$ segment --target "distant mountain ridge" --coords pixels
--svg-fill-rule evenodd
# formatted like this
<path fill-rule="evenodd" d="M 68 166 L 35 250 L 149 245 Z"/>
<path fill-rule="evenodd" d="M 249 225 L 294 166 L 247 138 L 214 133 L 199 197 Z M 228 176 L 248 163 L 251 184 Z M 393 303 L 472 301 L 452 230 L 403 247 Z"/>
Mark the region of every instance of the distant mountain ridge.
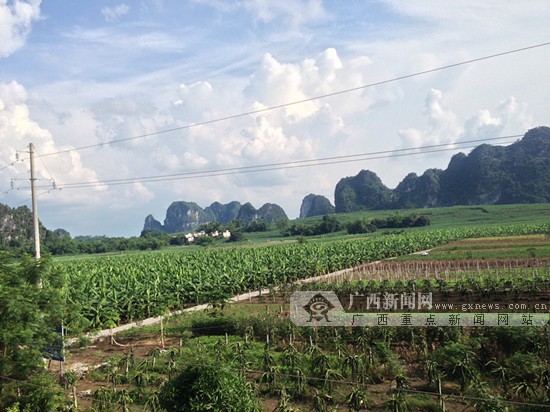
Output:
<path fill-rule="evenodd" d="M 441 207 L 459 205 L 505 204 L 522 203 L 542 203 L 550 201 L 550 127 L 538 127 L 528 131 L 522 139 L 508 146 L 503 147 L 484 144 L 478 146 L 468 154 L 460 153 L 454 155 L 446 169 L 428 169 L 421 176 L 411 173 L 404 178 L 394 190 L 390 189 L 384 185 L 378 176 L 372 171 L 362 170 L 355 176 L 343 178 L 337 184 L 335 190 L 335 208 L 337 213 L 343 213 L 364 210 Z"/>
<path fill-rule="evenodd" d="M 528 131 L 522 139 L 508 146 L 494 146 L 483 144 L 473 149 L 469 154 L 459 153 L 452 157 L 446 169 L 427 169 L 421 176 L 411 172 L 393 189 L 386 187 L 376 173 L 363 169 L 355 176 L 342 178 L 335 187 L 334 205 L 324 196 L 310 194 L 303 198 L 300 210 L 300 218 L 337 213 L 371 210 L 441 207 L 459 205 L 511 204 L 550 202 L 550 127 L 538 127 Z M 247 225 L 257 219 L 271 224 L 279 219 L 289 219 L 279 205 L 267 203 L 258 210 L 249 203 L 241 204 L 235 201 L 224 205 L 216 201 L 204 209 L 193 202 L 178 201 L 170 204 L 163 224 L 150 215 L 145 219 L 144 230 L 159 230 L 170 233 L 193 230 L 202 224 L 214 221 L 226 223 L 236 219 Z"/>
<path fill-rule="evenodd" d="M 233 220 L 239 220 L 245 225 L 249 225 L 252 221 L 259 220 L 269 224 L 283 219 L 288 220 L 287 216 L 283 209 L 278 205 L 269 203 L 264 204 L 260 209 L 256 209 L 251 203 L 246 203 L 242 205 L 236 201 L 225 204 L 215 202 L 203 209 L 194 202 L 180 201 L 175 201 L 168 207 L 164 223 L 157 221 L 152 215 L 148 215 L 145 220 L 144 226 L 144 230 L 156 230 L 168 233 L 174 233 L 194 230 L 203 224 L 216 221 L 223 224 L 228 223 Z"/>
<path fill-rule="evenodd" d="M 205 211 L 212 213 L 215 219 L 222 224 L 226 224 L 237 218 L 242 205 L 237 201 L 233 201 L 225 205 L 218 202 L 214 202 L 209 206 L 205 208 Z"/>

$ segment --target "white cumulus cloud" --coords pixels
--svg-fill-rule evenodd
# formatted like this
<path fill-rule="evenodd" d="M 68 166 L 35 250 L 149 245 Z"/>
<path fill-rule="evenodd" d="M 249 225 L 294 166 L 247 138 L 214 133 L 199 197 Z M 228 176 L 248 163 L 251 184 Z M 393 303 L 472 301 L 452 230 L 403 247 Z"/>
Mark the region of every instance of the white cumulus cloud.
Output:
<path fill-rule="evenodd" d="M 19 0 L 0 0 L 0 57 L 6 57 L 10 55 L 25 44 L 26 39 L 31 30 L 32 22 L 40 18 L 40 8 L 41 0 L 31 0 L 27 1 Z"/>
<path fill-rule="evenodd" d="M 443 93 L 439 90 L 435 89 L 431 89 L 425 100 L 425 104 L 423 113 L 430 127 L 424 129 L 413 128 L 397 130 L 399 135 L 405 148 L 455 142 L 459 135 L 461 130 L 457 122 L 456 115 L 451 110 L 444 108 L 443 97 Z"/>
<path fill-rule="evenodd" d="M 13 82 L 0 84 L 0 144 L 3 149 L 0 153 L 0 163 L 9 164 L 14 161 L 16 152 L 19 152 L 22 160 L 7 168 L 7 173 L 2 174 L 1 183 L 4 188 L 10 185 L 10 178 L 27 180 L 28 176 L 28 144 L 33 142 L 38 156 L 68 148 L 57 146 L 51 133 L 32 119 L 27 102 L 27 94 L 23 86 L 13 80 Z M 48 157 L 38 157 L 36 163 L 37 178 L 47 181 L 53 179 L 59 184 L 75 181 L 79 182 L 86 181 L 97 181 L 96 173 L 84 165 L 78 153 L 70 152 L 55 157 L 55 161 Z M 85 198 L 93 199 L 93 192 L 105 189 L 101 186 L 96 186 L 85 192 L 78 193 Z M 76 200 L 73 196 L 67 195 L 72 200 Z M 21 188 L 29 185 L 21 183 Z"/>
<path fill-rule="evenodd" d="M 479 109 L 473 114 L 461 117 L 453 111 L 445 107 L 443 94 L 440 90 L 432 89 L 428 94 L 425 101 L 424 115 L 429 125 L 426 129 L 413 128 L 397 130 L 402 142 L 402 147 L 406 148 L 483 139 L 489 139 L 526 131 L 533 120 L 527 112 L 526 104 L 521 104 L 512 96 L 501 102 L 492 111 L 485 108 Z"/>

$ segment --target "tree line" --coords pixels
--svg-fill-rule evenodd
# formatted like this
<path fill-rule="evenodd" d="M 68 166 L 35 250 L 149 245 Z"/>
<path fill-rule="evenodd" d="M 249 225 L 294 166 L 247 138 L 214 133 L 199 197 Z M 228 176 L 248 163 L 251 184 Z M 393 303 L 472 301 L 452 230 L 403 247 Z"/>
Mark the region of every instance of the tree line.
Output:
<path fill-rule="evenodd" d="M 325 215 L 320 223 L 313 225 L 307 225 L 300 223 L 293 223 L 281 233 L 286 236 L 313 236 L 345 231 L 349 234 L 371 233 L 379 229 L 421 227 L 429 225 L 430 221 L 427 216 L 414 214 L 406 215 L 399 215 L 397 213 L 386 218 L 364 219 L 358 219 L 346 224 L 339 221 L 336 216 Z"/>
<path fill-rule="evenodd" d="M 234 220 L 225 225 L 218 222 L 210 222 L 197 228 L 194 232 L 204 232 L 207 236 L 196 237 L 192 243 L 185 237 L 185 233 L 171 234 L 157 230 L 143 230 L 139 236 L 130 237 L 84 236 L 71 237 L 69 233 L 63 230 L 52 231 L 44 229 L 41 235 L 43 252 L 55 255 L 93 254 L 132 251 L 158 250 L 170 246 L 182 246 L 192 244 L 202 246 L 208 246 L 221 241 L 221 237 L 216 238 L 211 235 L 215 232 L 230 231 L 231 237 L 222 241 L 237 242 L 246 240 L 246 233 L 264 232 L 272 230 L 278 230 L 282 236 L 313 236 L 345 231 L 350 234 L 368 233 L 385 228 L 402 228 L 428 226 L 430 222 L 428 216 L 415 214 L 401 215 L 397 213 L 386 218 L 364 219 L 358 219 L 349 223 L 343 223 L 334 215 L 325 215 L 319 223 L 312 225 L 300 223 L 289 224 L 287 220 L 283 220 L 270 224 L 260 220 L 254 220 L 246 226 L 241 220 Z M 8 242 L 0 243 L 0 250 L 8 251 L 16 256 L 31 255 L 33 251 L 33 242 L 28 239 L 13 239 Z"/>

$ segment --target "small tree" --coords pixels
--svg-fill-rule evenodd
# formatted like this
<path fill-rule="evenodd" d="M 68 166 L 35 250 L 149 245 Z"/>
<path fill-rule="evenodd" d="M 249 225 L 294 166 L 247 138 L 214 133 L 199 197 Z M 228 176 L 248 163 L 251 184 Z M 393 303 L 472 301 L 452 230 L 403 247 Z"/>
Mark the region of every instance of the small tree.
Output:
<path fill-rule="evenodd" d="M 238 230 L 239 231 L 232 231 L 230 236 L 229 238 L 229 242 L 238 242 L 246 240 L 246 239 L 242 231 Z"/>
<path fill-rule="evenodd" d="M 204 411 L 251 412 L 261 412 L 259 404 L 251 388 L 240 374 L 219 364 L 210 363 L 205 359 L 199 364 L 190 366 L 179 376 L 165 383 L 162 387 L 159 394 L 159 403 L 165 409 L 173 412 Z"/>
<path fill-rule="evenodd" d="M 505 366 L 500 364 L 495 360 L 491 360 L 485 365 L 487 366 L 492 365 L 491 373 L 496 376 L 497 376 L 500 384 L 505 396 L 509 396 L 509 388 L 511 377 L 511 373 L 510 369 Z"/>
<path fill-rule="evenodd" d="M 48 348 L 55 347 L 59 336 L 55 331 L 61 324 L 64 316 L 63 293 L 62 295 L 63 280 L 60 274 L 49 270 L 49 259 L 39 260 L 26 256 L 16 261 L 10 254 L 0 253 L 0 375 L 7 379 L 0 379 L 0 403 L 5 409 L 18 402 L 22 410 L 37 411 L 53 411 L 63 404 L 62 389 L 53 383 L 49 375 L 41 373 L 43 369 L 42 357 Z M 29 381 L 33 384 L 18 386 L 9 379 Z"/>
<path fill-rule="evenodd" d="M 65 399 L 62 387 L 55 382 L 52 375 L 44 371 L 31 376 L 25 384 L 17 382 L 11 382 L 3 386 L 0 395 L 0 405 L 5 406 L 13 406 L 15 411 L 32 412 L 56 412 L 62 410 L 65 404 Z"/>
<path fill-rule="evenodd" d="M 452 343 L 437 350 L 434 354 L 434 360 L 441 366 L 441 371 L 451 378 L 457 379 L 459 382 L 463 393 L 472 381 L 477 381 L 479 376 L 479 372 L 476 365 L 476 355 L 467 347 L 460 343 Z"/>
<path fill-rule="evenodd" d="M 444 375 L 440 369 L 440 366 L 437 362 L 430 359 L 428 359 L 423 362 L 424 373 L 429 385 L 435 384 L 439 379 L 442 379 Z"/>

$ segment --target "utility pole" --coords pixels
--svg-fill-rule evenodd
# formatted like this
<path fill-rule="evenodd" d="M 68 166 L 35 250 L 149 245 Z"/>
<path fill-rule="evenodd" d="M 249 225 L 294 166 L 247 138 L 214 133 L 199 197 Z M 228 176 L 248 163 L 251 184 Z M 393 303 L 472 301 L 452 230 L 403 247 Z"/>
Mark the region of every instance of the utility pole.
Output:
<path fill-rule="evenodd" d="M 34 175 L 34 147 L 33 143 L 29 143 L 30 165 L 31 194 L 32 200 L 33 225 L 34 229 L 34 244 L 35 258 L 40 260 L 40 242 L 39 225 L 38 212 L 36 191 L 35 184 L 36 179 Z"/>

